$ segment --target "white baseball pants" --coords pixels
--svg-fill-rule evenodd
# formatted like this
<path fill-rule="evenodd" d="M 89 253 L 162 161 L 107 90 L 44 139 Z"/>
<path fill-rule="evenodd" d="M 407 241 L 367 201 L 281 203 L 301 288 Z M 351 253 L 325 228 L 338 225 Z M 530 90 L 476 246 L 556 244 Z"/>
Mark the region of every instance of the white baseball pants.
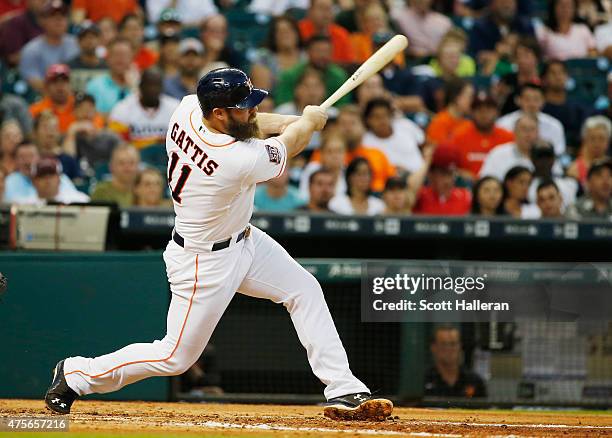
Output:
<path fill-rule="evenodd" d="M 167 332 L 164 338 L 150 343 L 141 343 L 129 345 L 115 352 L 94 358 L 72 357 L 65 360 L 64 371 L 68 385 L 79 395 L 113 392 L 131 383 L 153 376 L 169 376 L 182 374 L 194 364 L 201 354 L 236 291 L 249 296 L 269 299 L 276 303 L 282 303 L 289 312 L 300 341 L 306 349 L 309 362 L 314 373 L 326 386 L 324 393 L 327 399 L 358 392 L 369 392 L 368 388 L 351 373 L 346 354 L 328 309 L 320 286 L 316 279 L 294 260 L 280 245 L 264 232 L 251 226 L 251 236 L 220 251 L 200 253 L 190 252 L 170 240 L 164 255 L 172 296 L 167 318 Z"/>

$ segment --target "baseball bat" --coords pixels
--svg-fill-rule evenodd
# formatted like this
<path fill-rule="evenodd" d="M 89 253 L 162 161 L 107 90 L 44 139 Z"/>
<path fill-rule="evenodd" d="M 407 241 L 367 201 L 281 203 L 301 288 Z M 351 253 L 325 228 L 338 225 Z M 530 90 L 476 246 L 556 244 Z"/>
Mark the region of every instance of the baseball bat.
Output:
<path fill-rule="evenodd" d="M 340 99 L 372 76 L 394 59 L 397 54 L 405 49 L 408 45 L 408 41 L 406 37 L 402 35 L 396 35 L 385 44 L 364 62 L 347 81 L 340 86 L 335 92 L 320 105 L 323 109 L 328 109 Z"/>

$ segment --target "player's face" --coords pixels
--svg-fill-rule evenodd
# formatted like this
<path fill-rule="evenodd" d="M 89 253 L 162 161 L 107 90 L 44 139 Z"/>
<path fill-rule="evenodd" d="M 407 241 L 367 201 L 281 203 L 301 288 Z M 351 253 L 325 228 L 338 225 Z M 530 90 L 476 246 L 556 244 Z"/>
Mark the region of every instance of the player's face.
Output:
<path fill-rule="evenodd" d="M 227 110 L 227 115 L 228 115 L 226 127 L 227 134 L 228 134 L 240 141 L 247 140 L 258 136 L 259 132 L 258 124 L 256 119 L 257 107 L 249 109 L 231 109 Z"/>

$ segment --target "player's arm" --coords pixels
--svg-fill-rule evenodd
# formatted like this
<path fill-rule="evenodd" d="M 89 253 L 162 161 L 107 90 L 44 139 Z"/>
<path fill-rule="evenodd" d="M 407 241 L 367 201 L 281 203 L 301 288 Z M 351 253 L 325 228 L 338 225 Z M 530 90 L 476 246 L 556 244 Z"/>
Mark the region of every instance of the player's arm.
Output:
<path fill-rule="evenodd" d="M 292 123 L 288 125 L 282 134 L 278 138 L 286 147 L 288 156 L 292 157 L 298 154 L 309 144 L 312 134 L 316 131 L 322 130 L 327 120 L 327 113 L 321 106 L 307 106 L 304 110 L 302 116 Z"/>
<path fill-rule="evenodd" d="M 257 113 L 257 120 L 260 130 L 263 135 L 267 135 L 280 134 L 292 123 L 299 120 L 299 116 L 288 115 L 284 115 L 268 113 Z"/>

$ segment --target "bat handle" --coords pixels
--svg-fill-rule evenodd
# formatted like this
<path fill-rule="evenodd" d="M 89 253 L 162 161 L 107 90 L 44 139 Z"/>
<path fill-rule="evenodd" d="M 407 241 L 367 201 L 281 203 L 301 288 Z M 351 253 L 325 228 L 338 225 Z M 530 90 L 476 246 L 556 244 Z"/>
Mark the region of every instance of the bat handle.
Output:
<path fill-rule="evenodd" d="M 336 98 L 332 95 L 322 103 L 319 106 L 325 110 L 327 110 L 335 104 L 338 99 Z"/>

